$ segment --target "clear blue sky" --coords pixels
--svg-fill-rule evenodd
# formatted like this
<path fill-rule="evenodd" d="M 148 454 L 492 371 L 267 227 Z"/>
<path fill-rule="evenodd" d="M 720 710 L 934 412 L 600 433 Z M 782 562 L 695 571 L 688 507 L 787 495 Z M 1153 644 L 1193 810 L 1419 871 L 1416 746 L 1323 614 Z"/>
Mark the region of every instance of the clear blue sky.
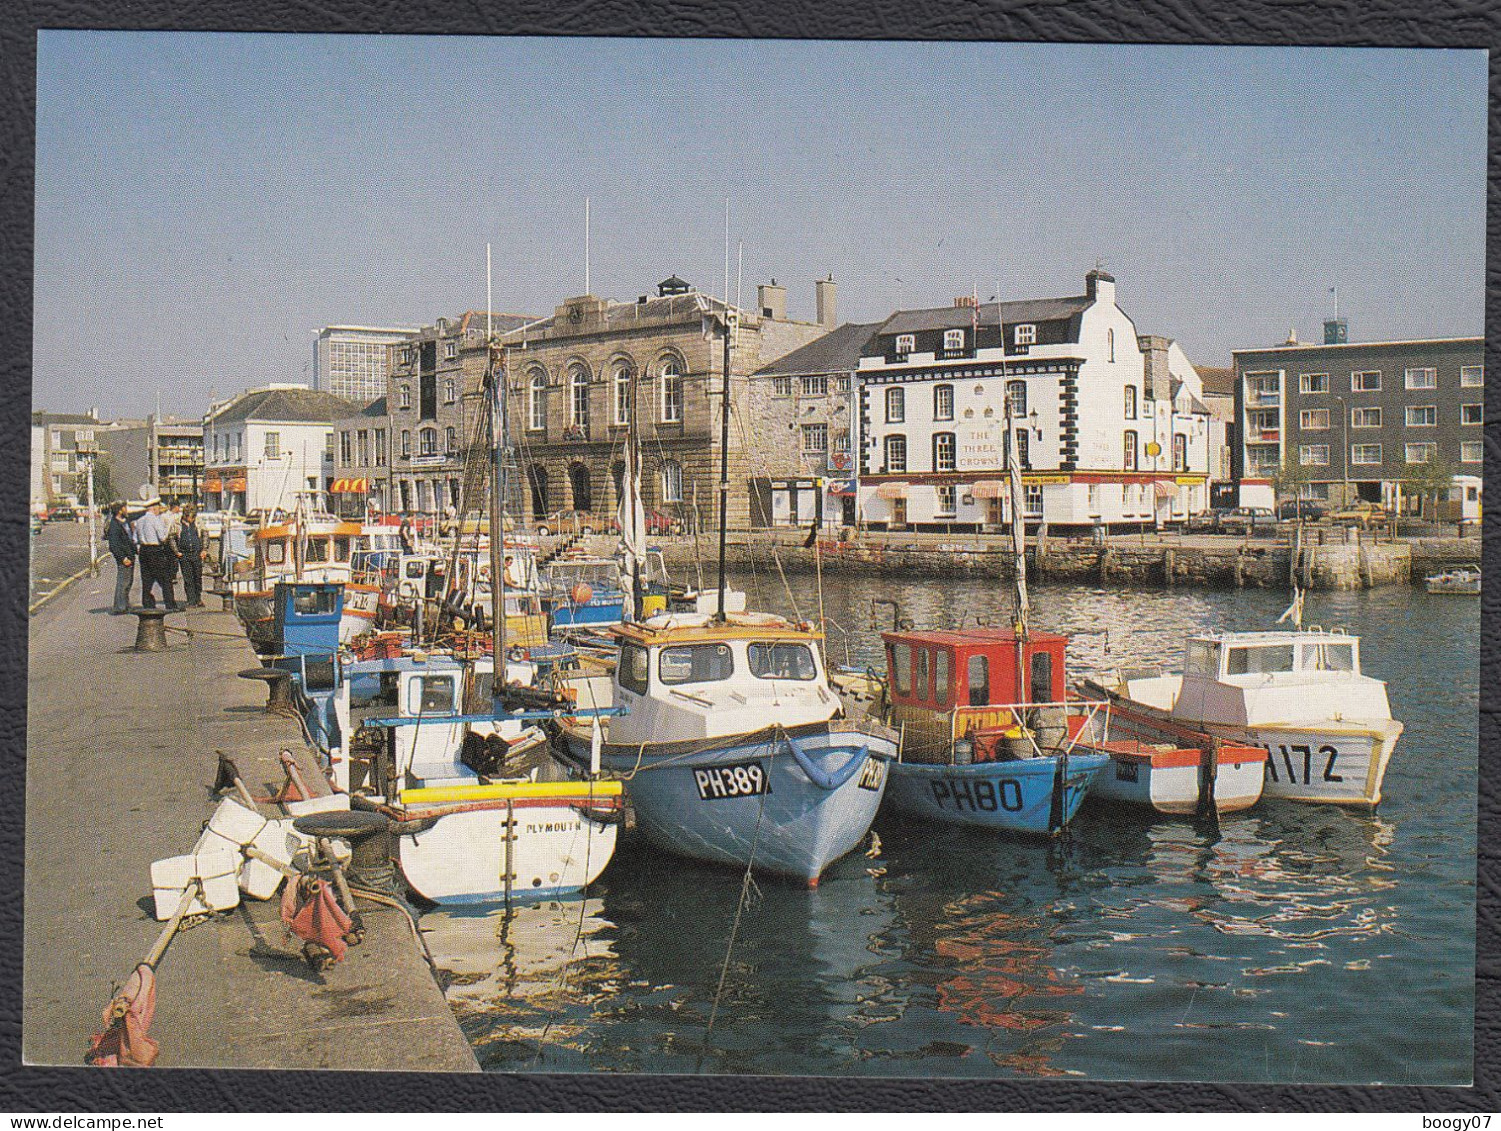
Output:
<path fill-rule="evenodd" d="M 1486 55 L 1478 51 L 650 40 L 585 40 L 43 32 L 38 49 L 35 407 L 126 414 L 203 412 L 210 392 L 309 377 L 312 331 L 326 324 L 418 325 L 484 303 L 485 242 L 493 244 L 495 309 L 543 315 L 583 288 L 584 198 L 592 198 L 592 291 L 628 301 L 675 272 L 705 291 L 722 291 L 725 197 L 733 242 L 744 241 L 744 303 L 772 276 L 788 286 L 791 315 L 813 318 L 813 279 L 833 273 L 844 320 L 878 320 L 895 308 L 946 304 L 957 294 L 1019 298 L 1078 293 L 1097 259 L 1118 277 L 1118 299 L 1142 331 L 1176 336 L 1198 364 L 1228 365 L 1230 349 L 1317 336 L 1335 284 L 1354 339 L 1480 334 L 1483 328 Z"/>

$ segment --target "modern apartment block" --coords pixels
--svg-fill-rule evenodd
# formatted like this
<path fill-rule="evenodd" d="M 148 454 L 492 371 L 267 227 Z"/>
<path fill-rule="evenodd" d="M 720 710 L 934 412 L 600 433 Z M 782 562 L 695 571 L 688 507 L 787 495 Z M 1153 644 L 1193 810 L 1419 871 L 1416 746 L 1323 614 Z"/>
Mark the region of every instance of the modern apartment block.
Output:
<path fill-rule="evenodd" d="M 108 424 L 99 418 L 97 408 L 85 414 L 34 412 L 32 416 L 32 506 L 37 508 L 60 503 L 78 503 L 86 497 L 87 454 L 97 442 L 98 435 Z"/>
<path fill-rule="evenodd" d="M 1236 477 L 1275 479 L 1284 465 L 1297 470 L 1283 479 L 1295 480 L 1301 497 L 1342 502 L 1357 499 L 1393 506 L 1400 496 L 1407 513 L 1415 512 L 1421 499 L 1401 489 L 1416 465 L 1437 461 L 1455 473 L 1454 487 L 1468 503 L 1478 504 L 1483 459 L 1484 345 L 1482 337 L 1356 342 L 1343 341 L 1343 323 L 1330 320 L 1323 345 L 1291 341 L 1272 348 L 1233 350 L 1236 408 L 1241 442 L 1236 447 Z"/>
<path fill-rule="evenodd" d="M 148 485 L 168 503 L 197 501 L 205 470 L 203 426 L 201 421 L 153 417 L 141 422 L 119 422 L 97 433 L 101 455 L 107 461 L 116 495 L 134 496 L 141 486 Z"/>
<path fill-rule="evenodd" d="M 414 328 L 391 328 L 340 325 L 325 327 L 318 332 L 314 346 L 312 387 L 350 401 L 365 403 L 385 394 L 390 360 L 389 346 L 418 333 Z"/>

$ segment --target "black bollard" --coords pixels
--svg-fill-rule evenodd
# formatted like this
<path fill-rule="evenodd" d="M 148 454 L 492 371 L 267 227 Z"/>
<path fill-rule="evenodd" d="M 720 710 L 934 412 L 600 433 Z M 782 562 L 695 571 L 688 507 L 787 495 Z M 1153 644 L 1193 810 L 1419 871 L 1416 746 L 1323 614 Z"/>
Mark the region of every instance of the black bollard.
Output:
<path fill-rule="evenodd" d="M 151 608 L 139 607 L 131 610 L 138 618 L 137 634 L 133 650 L 139 652 L 159 652 L 167 649 L 164 620 L 168 610 L 161 608 Z"/>
<path fill-rule="evenodd" d="M 317 838 L 337 837 L 348 840 L 351 846 L 351 858 L 347 871 L 349 884 L 398 898 L 402 893 L 395 882 L 394 863 L 394 848 L 390 819 L 382 814 L 360 810 L 351 810 L 311 814 L 296 819 L 293 826 L 300 834 Z"/>
<path fill-rule="evenodd" d="M 268 688 L 267 713 L 294 717 L 298 712 L 292 693 L 290 672 L 280 669 L 263 667 L 240 671 L 238 677 L 265 682 Z"/>

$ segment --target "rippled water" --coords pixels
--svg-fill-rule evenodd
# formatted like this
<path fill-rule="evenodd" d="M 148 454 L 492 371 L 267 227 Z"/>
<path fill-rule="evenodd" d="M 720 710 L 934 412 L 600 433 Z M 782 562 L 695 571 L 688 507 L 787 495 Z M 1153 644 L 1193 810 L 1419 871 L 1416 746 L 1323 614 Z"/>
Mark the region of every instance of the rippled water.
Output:
<path fill-rule="evenodd" d="M 1377 814 L 1268 802 L 1213 825 L 1086 808 L 1066 839 L 1048 844 L 878 820 L 882 856 L 840 861 L 815 892 L 759 880 L 735 926 L 741 876 L 624 846 L 587 899 L 512 909 L 432 912 L 421 919 L 436 960 L 453 978 L 447 994 L 484 1067 L 496 1071 L 600 1071 L 1463 1084 L 1472 1077 L 1479 602 L 1386 588 L 1365 593 L 1309 595 L 1307 620 L 1362 633 L 1365 670 L 1387 680 L 1394 714 L 1406 723 Z M 1034 625 L 1076 632 L 1073 667 L 1175 661 L 1191 628 L 1266 628 L 1287 602 L 1282 593 L 1130 592 L 1034 586 Z M 833 663 L 878 658 L 869 600 L 897 590 L 889 580 L 829 577 L 824 591 Z M 903 613 L 923 627 L 1005 618 L 1009 599 L 1004 585 L 943 580 L 903 589 Z M 767 577 L 742 579 L 755 607 L 793 611 L 779 583 Z M 812 583 L 793 578 L 799 614 L 817 615 Z"/>

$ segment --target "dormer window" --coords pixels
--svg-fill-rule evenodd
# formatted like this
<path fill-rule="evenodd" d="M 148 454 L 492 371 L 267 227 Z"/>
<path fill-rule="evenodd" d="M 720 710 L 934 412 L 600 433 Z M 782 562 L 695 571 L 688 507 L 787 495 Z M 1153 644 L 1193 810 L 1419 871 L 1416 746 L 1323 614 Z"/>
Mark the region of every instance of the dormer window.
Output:
<path fill-rule="evenodd" d="M 898 355 L 904 355 L 909 354 L 915 350 L 915 334 L 900 334 L 896 336 L 895 351 Z"/>
<path fill-rule="evenodd" d="M 945 351 L 960 350 L 964 349 L 964 332 L 962 328 L 946 330 L 944 336 L 944 347 Z"/>
<path fill-rule="evenodd" d="M 1017 345 L 1030 345 L 1036 343 L 1036 324 L 1018 324 L 1015 329 L 1015 340 Z"/>

